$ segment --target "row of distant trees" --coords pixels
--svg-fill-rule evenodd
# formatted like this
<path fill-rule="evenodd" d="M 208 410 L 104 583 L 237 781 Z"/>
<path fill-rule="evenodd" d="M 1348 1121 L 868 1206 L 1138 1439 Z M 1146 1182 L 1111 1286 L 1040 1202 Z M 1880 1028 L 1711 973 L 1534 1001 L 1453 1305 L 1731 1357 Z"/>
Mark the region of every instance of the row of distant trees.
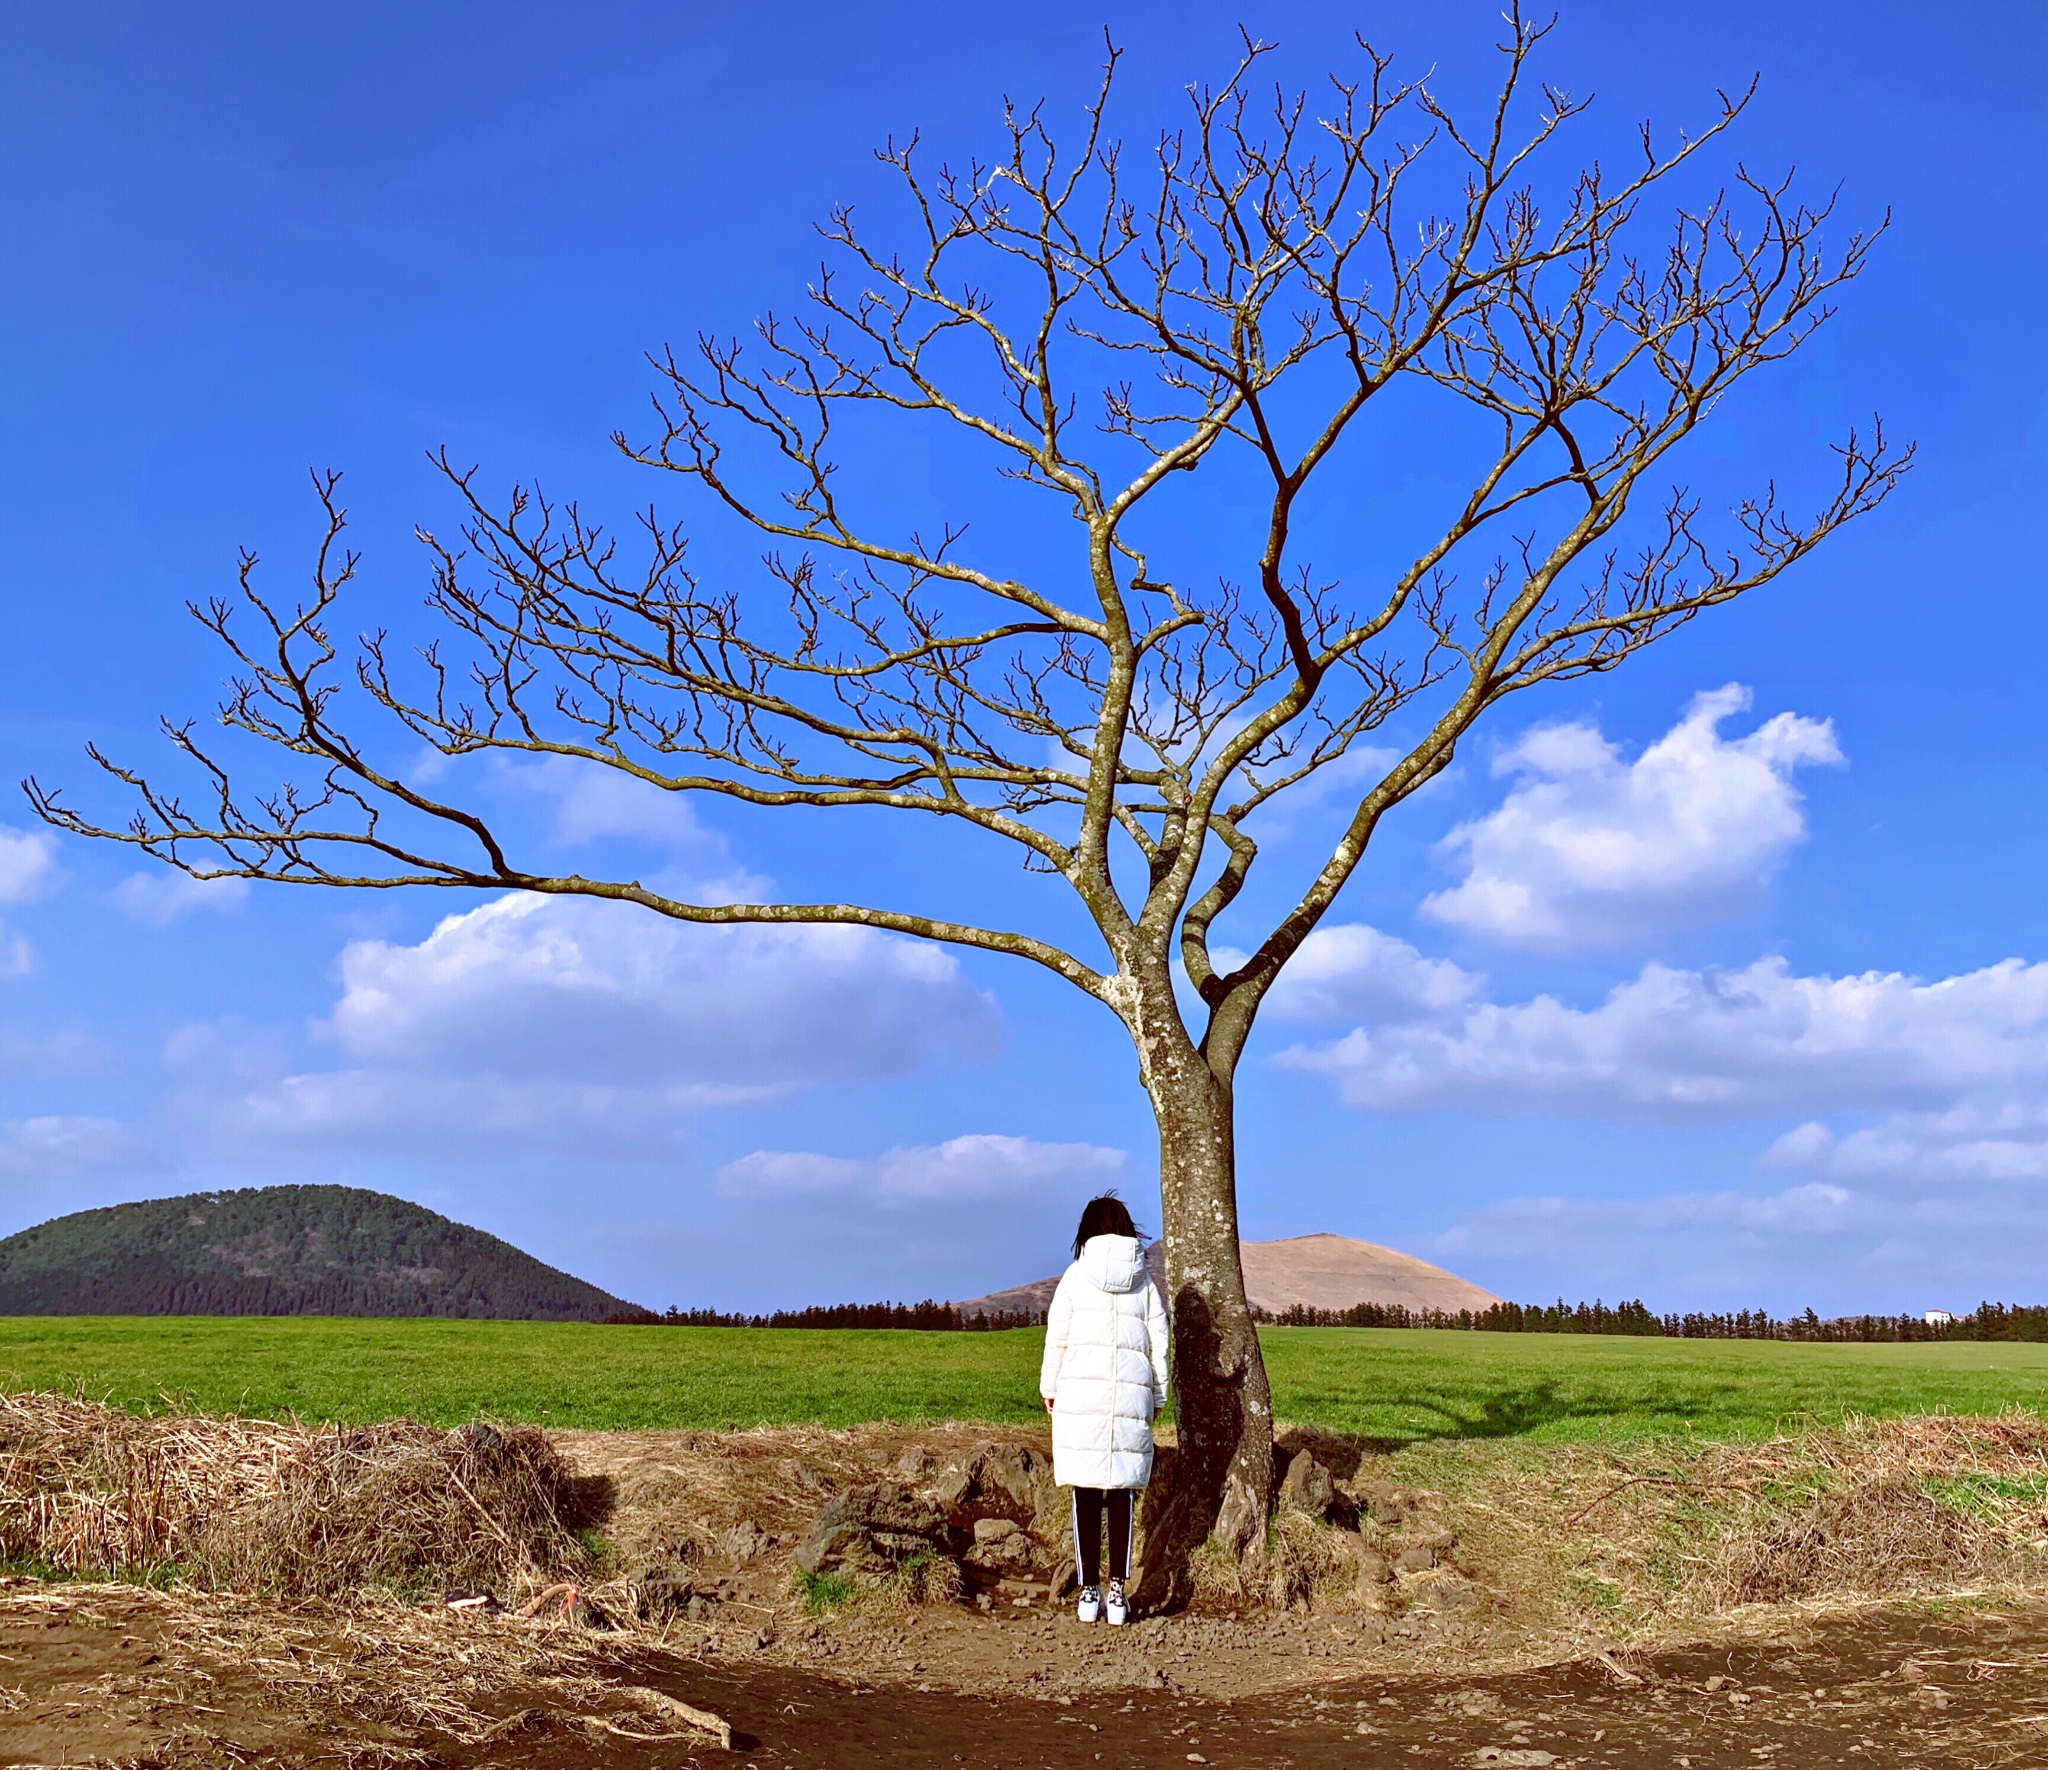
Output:
<path fill-rule="evenodd" d="M 1965 1341 L 2048 1341 L 2048 1307 L 1982 1303 L 1969 1314 L 1932 1321 L 1913 1315 L 1859 1315 L 1823 1319 L 1812 1309 L 1781 1320 L 1762 1310 L 1655 1314 L 1641 1300 L 1568 1304 L 1561 1299 L 1551 1305 L 1500 1303 L 1481 1311 L 1412 1310 L 1400 1305 L 1364 1303 L 1342 1311 L 1295 1306 L 1283 1312 L 1254 1311 L 1262 1324 L 1290 1326 L 1433 1329 L 1507 1333 L 1599 1335 L 1828 1343 L 1885 1343 Z M 613 1324 L 807 1328 L 891 1328 L 927 1331 L 998 1331 L 1044 1324 L 1043 1312 L 968 1313 L 953 1305 L 927 1300 L 920 1303 L 843 1304 L 751 1315 L 702 1310 L 626 1311 L 606 1317 Z"/>
<path fill-rule="evenodd" d="M 1779 1319 L 1762 1310 L 1654 1314 L 1640 1299 L 1609 1306 L 1603 1302 L 1568 1304 L 1561 1300 L 1551 1305 L 1496 1304 L 1482 1311 L 1412 1311 L 1398 1305 L 1364 1304 L 1341 1311 L 1295 1307 L 1282 1313 L 1260 1312 L 1260 1320 L 1277 1325 L 1423 1328 L 1512 1333 L 1574 1334 L 1827 1343 L 1892 1343 L 1962 1341 L 2048 1341 L 2048 1307 L 1982 1303 L 1971 1313 L 1932 1320 L 1912 1315 L 1863 1315 L 1823 1318 L 1810 1308 L 1795 1316 Z"/>
<path fill-rule="evenodd" d="M 768 1314 L 729 1314 L 707 1309 L 682 1310 L 672 1307 L 660 1314 L 641 1309 L 618 1311 L 604 1318 L 609 1325 L 637 1325 L 800 1328 L 811 1329 L 905 1329 L 923 1331 L 996 1331 L 1044 1325 L 1046 1317 L 1043 1311 L 966 1313 L 955 1305 L 928 1300 L 914 1304 L 896 1303 L 847 1304 L 778 1311 Z"/>

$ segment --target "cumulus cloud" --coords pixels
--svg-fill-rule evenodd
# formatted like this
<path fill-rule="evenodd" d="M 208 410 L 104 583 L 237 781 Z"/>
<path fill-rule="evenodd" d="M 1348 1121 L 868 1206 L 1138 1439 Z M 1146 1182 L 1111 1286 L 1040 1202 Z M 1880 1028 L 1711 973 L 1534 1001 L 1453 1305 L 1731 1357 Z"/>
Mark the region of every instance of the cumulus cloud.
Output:
<path fill-rule="evenodd" d="M 55 887 L 59 874 L 55 840 L 48 831 L 16 829 L 0 824 L 0 905 L 27 903 L 47 895 Z M 26 937 L 0 924 L 0 980 L 25 976 L 35 969 L 34 948 Z"/>
<path fill-rule="evenodd" d="M 24 831 L 0 824 L 0 904 L 12 904 L 32 901 L 46 895 L 56 882 L 58 872 L 55 839 L 46 831 L 34 830 Z"/>
<path fill-rule="evenodd" d="M 1427 958 L 1409 943 L 1362 923 L 1326 926 L 1310 934 L 1274 984 L 1262 1011 L 1270 1016 L 1309 1021 L 1362 1017 L 1381 1024 L 1438 1018 L 1461 1008 L 1484 990 L 1486 979 L 1448 960 Z M 1218 952 L 1218 967 L 1227 971 L 1245 962 L 1246 954 Z"/>
<path fill-rule="evenodd" d="M 1778 1138 L 1763 1155 L 1766 1166 L 1865 1180 L 1936 1180 L 2003 1184 L 2048 1181 L 2048 1107 L 2041 1104 L 2034 1086 L 2002 1096 L 1990 1090 L 1940 1111 L 1893 1113 L 1876 1124 L 1839 1131 L 1811 1120 Z"/>
<path fill-rule="evenodd" d="M 549 757 L 510 772 L 510 778 L 521 788 L 552 802 L 554 839 L 572 846 L 614 836 L 647 841 L 681 849 L 724 851 L 723 839 L 700 823 L 688 799 L 613 768 L 564 757 Z"/>
<path fill-rule="evenodd" d="M 444 920 L 419 944 L 354 941 L 341 955 L 342 996 L 316 1032 L 342 1052 L 342 1066 L 225 1090 L 215 1109 L 218 1127 L 231 1135 L 388 1142 L 480 1153 L 507 1145 L 617 1155 L 669 1152 L 689 1114 L 710 1105 L 775 1097 L 815 1084 L 876 1080 L 994 1054 L 1001 1030 L 993 1000 L 966 982 L 952 953 L 860 927 L 691 927 L 623 905 L 516 894 Z M 185 1039 L 179 1049 L 207 1064 L 207 1040 Z"/>
<path fill-rule="evenodd" d="M 95 1177 L 122 1170 L 148 1170 L 161 1166 L 161 1156 L 150 1142 L 116 1121 L 102 1117 L 75 1115 L 44 1115 L 0 1122 L 0 1178 L 29 1182 Z"/>
<path fill-rule="evenodd" d="M 110 894 L 125 917 L 147 926 L 164 927 L 195 910 L 229 911 L 245 904 L 251 887 L 248 880 L 234 878 L 202 880 L 168 867 L 130 874 Z"/>
<path fill-rule="evenodd" d="M 1748 689 L 1731 685 L 1695 697 L 1676 726 L 1632 762 L 1588 723 L 1537 728 L 1500 756 L 1494 771 L 1517 781 L 1497 810 L 1451 831 L 1442 846 L 1464 862 L 1464 879 L 1424 900 L 1423 914 L 1439 923 L 1506 944 L 1539 949 L 1589 948 L 1634 942 L 1669 928 L 1739 910 L 1749 903 L 1805 832 L 1802 799 L 1791 778 L 1799 766 L 1843 761 L 1831 723 L 1780 713 L 1743 738 L 1726 739 L 1719 728 L 1752 702 Z"/>
<path fill-rule="evenodd" d="M 1799 976 L 1778 956 L 1732 970 L 1693 970 L 1652 963 L 1587 1007 L 1546 994 L 1516 1004 L 1488 1000 L 1483 978 L 1368 927 L 1322 929 L 1303 948 L 1301 978 L 1276 986 L 1268 1006 L 1273 1019 L 1353 1023 L 1338 1037 L 1297 1043 L 1277 1054 L 1279 1066 L 1328 1078 L 1346 1104 L 1388 1114 L 1448 1110 L 1687 1122 L 1800 1121 L 1761 1151 L 1761 1165 L 1855 1188 L 2048 1183 L 2048 965 L 2012 959 L 1932 982 L 1895 972 Z"/>
<path fill-rule="evenodd" d="M 779 1197 L 847 1193 L 890 1206 L 920 1201 L 973 1202 L 1042 1192 L 1048 1188 L 1087 1187 L 1113 1182 L 1123 1171 L 1126 1159 L 1122 1150 L 1080 1143 L 1049 1143 L 1018 1136 L 972 1133 L 935 1145 L 898 1147 L 875 1159 L 855 1160 L 806 1152 L 756 1151 L 720 1168 L 715 1181 L 720 1192 L 731 1197 Z"/>
<path fill-rule="evenodd" d="M 1932 983 L 1897 973 L 1801 977 L 1773 956 L 1734 971 L 1692 970 L 1651 963 L 1592 1008 L 1572 1007 L 1547 994 L 1522 1004 L 1459 1002 L 1437 1017 L 1358 1025 L 1335 1042 L 1286 1050 L 1283 1065 L 1329 1076 L 1350 1104 L 1391 1111 L 1453 1107 L 1491 1111 L 1547 1110 L 1582 1114 L 1731 1117 L 1909 1108 L 1940 1109 L 1988 1092 L 2022 1094 L 2048 1082 L 2048 965 L 2011 960 Z"/>
<path fill-rule="evenodd" d="M 1430 1244 L 1430 1253 L 1494 1288 L 1523 1300 L 1640 1294 L 1656 1308 L 1765 1306 L 1782 1315 L 1810 1305 L 1824 1314 L 1971 1307 L 1983 1297 L 2031 1301 L 2048 1247 L 2048 1198 L 2002 1186 L 1961 1184 L 1920 1191 L 1815 1180 L 1757 1195 L 1724 1188 L 1633 1199 L 1526 1197 L 1503 1200 L 1472 1211 Z"/>
<path fill-rule="evenodd" d="M 1727 1190 L 1673 1194 L 1634 1200 L 1589 1201 L 1550 1197 L 1508 1199 L 1472 1212 L 1436 1241 L 1442 1254 L 1526 1258 L 1583 1249 L 1588 1243 L 1679 1231 L 1731 1235 L 1753 1234 L 1776 1242 L 1786 1234 L 1826 1235 L 1847 1227 L 1857 1204 L 1856 1194 L 1836 1184 L 1808 1183 L 1760 1197 Z"/>

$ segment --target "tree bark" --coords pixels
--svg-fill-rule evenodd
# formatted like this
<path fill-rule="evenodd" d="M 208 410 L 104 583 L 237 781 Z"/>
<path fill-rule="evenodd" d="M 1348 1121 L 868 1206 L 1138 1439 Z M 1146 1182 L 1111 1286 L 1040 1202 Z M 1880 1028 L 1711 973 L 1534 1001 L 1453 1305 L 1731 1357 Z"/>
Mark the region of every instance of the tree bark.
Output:
<path fill-rule="evenodd" d="M 1192 1556 L 1209 1540 L 1247 1572 L 1263 1571 L 1274 1464 L 1270 1388 L 1245 1289 L 1239 1249 L 1235 1186 L 1233 1093 L 1182 1034 L 1170 1059 L 1146 1064 L 1146 1080 L 1159 1128 L 1162 1206 L 1178 1449 L 1147 1498 L 1140 1598 L 1150 1606 L 1179 1604 L 1189 1595 Z"/>

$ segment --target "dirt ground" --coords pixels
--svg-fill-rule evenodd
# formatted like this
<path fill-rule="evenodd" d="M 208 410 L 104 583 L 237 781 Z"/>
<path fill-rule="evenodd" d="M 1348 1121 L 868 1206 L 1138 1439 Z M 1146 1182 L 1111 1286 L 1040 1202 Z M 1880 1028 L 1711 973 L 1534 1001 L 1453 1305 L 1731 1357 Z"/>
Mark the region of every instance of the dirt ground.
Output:
<path fill-rule="evenodd" d="M 1213 1646 L 1199 1628 L 1170 1619 L 1150 1630 L 1151 1687 L 1052 1697 L 928 1688 L 914 1659 L 890 1682 L 851 1681 L 748 1655 L 685 1653 L 628 1638 L 551 1663 L 543 1633 L 524 1672 L 462 1693 L 493 1725 L 437 1724 L 432 1714 L 378 1694 L 396 1670 L 379 1651 L 376 1624 L 331 1613 L 202 1612 L 135 1589 L 21 1586 L 0 1595 L 0 1762 L 10 1765 L 114 1765 L 189 1770 L 250 1766 L 647 1767 L 743 1765 L 778 1770 L 962 1765 L 1007 1770 L 1104 1764 L 1371 1770 L 1374 1766 L 1669 1766 L 1697 1770 L 1763 1765 L 1976 1767 L 2048 1764 L 2048 1608 L 1855 1611 L 1783 1620 L 1767 1634 L 1719 1646 L 1590 1659 L 1500 1675 L 1341 1677 L 1235 1701 L 1190 1694 L 1183 1679 Z M 734 1728 L 732 1752 L 619 1704 L 618 1690 L 650 1688 L 722 1717 Z M 482 1652 L 490 1634 L 516 1625 L 432 1613 L 403 1646 L 428 1660 Z M 1109 1636 L 1061 1616 L 1008 1627 L 1029 1629 L 1049 1664 L 1082 1667 Z"/>
<path fill-rule="evenodd" d="M 2005 1417 L 1880 1422 L 1750 1446 L 1323 1446 L 1352 1523 L 1284 1511 L 1275 1526 L 1269 1587 L 1198 1581 L 1187 1607 L 1115 1630 L 1074 1620 L 1065 1507 L 1033 1435 L 973 1426 L 555 1435 L 575 1512 L 556 1525 L 570 1555 L 550 1568 L 503 1556 L 502 1610 L 354 1586 L 355 1596 L 251 1598 L 217 1578 L 153 1587 L 0 1576 L 0 1764 L 189 1770 L 298 1765 L 797 1770 L 911 1766 L 1421 1767 L 2048 1766 L 2048 1426 Z M 948 1498 L 947 1529 L 974 1535 L 940 1588 L 854 1581 L 825 1594 L 797 1550 L 829 1507 L 879 1489 Z M 505 1530 L 465 1483 L 460 1531 Z M 115 1518 L 126 1493 L 72 1497 Z"/>

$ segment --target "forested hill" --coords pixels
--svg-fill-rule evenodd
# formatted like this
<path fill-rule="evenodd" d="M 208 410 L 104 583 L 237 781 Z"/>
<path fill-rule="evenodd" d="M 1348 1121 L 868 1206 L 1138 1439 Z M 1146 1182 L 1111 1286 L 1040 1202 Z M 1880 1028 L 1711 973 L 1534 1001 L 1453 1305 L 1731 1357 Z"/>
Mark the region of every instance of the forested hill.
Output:
<path fill-rule="evenodd" d="M 594 1321 L 632 1306 L 491 1236 L 406 1201 L 364 1189 L 308 1184 L 206 1193 L 77 1212 L 0 1240 L 0 1315 L 62 1314 L 414 1316 Z"/>

